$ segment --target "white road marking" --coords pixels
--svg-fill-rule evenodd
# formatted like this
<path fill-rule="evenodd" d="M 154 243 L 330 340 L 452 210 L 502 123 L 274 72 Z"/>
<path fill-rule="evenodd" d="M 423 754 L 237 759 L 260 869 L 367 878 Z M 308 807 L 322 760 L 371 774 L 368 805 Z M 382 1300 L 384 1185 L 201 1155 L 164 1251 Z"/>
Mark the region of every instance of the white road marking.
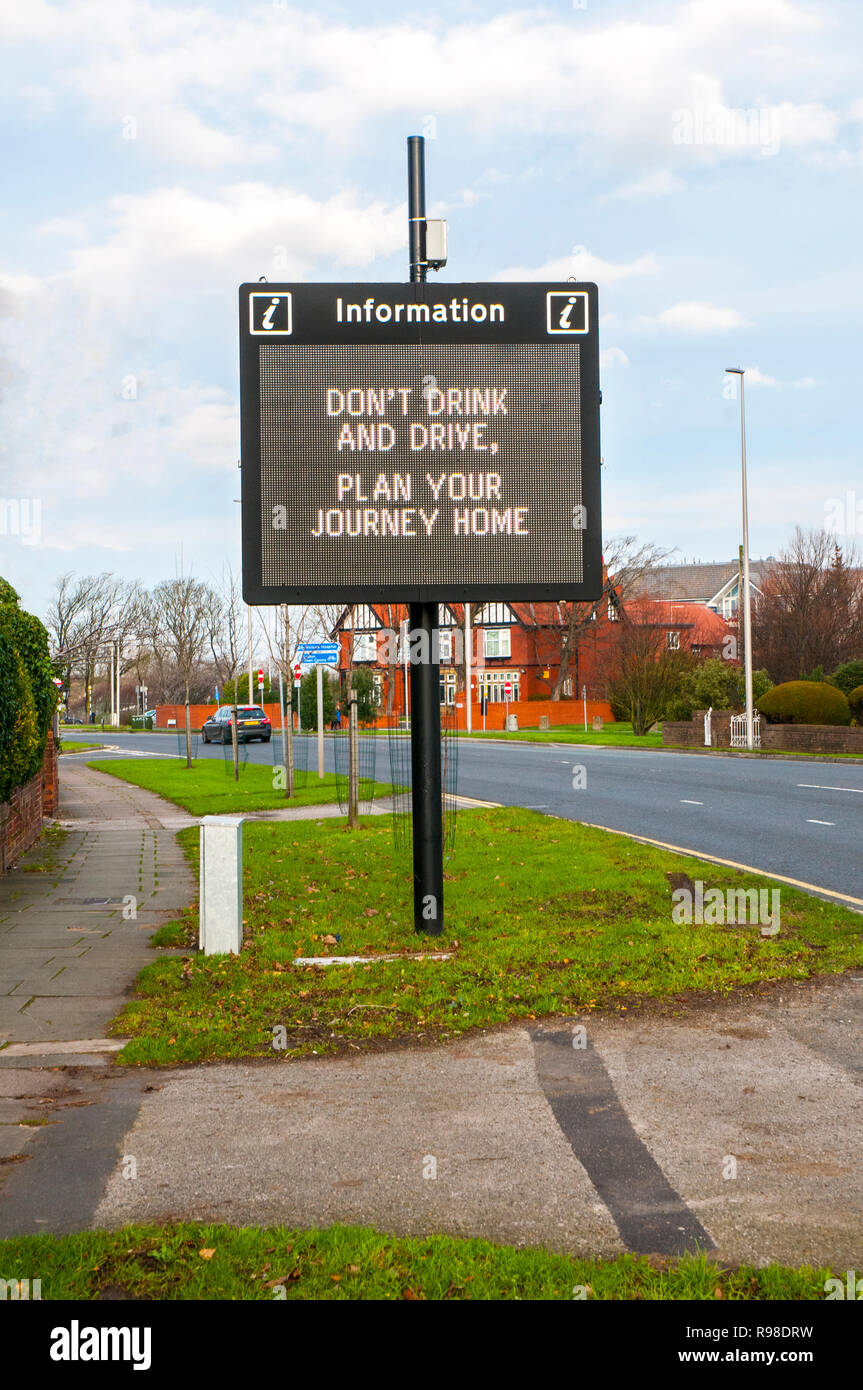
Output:
<path fill-rule="evenodd" d="M 691 800 L 685 799 L 681 799 L 681 804 L 703 805 L 704 803 L 700 801 Z"/>
<path fill-rule="evenodd" d="M 834 786 L 830 786 L 817 784 L 796 784 L 799 787 L 814 789 L 834 790 L 854 793 L 855 794 L 863 794 L 863 789 Z"/>
<path fill-rule="evenodd" d="M 822 825 L 827 826 L 834 826 L 836 823 L 815 819 L 807 819 L 807 823 Z"/>

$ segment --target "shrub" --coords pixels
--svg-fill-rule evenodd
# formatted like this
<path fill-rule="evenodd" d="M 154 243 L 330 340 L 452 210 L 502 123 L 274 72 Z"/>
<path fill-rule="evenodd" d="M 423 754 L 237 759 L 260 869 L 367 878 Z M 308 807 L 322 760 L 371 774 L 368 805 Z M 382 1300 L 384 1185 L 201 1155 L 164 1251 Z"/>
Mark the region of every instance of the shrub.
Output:
<path fill-rule="evenodd" d="M 849 661 L 839 666 L 832 674 L 831 681 L 849 697 L 851 693 L 863 684 L 863 659 Z"/>
<path fill-rule="evenodd" d="M 378 695 L 372 671 L 365 667 L 359 667 L 353 670 L 353 686 L 357 695 L 357 718 L 359 724 L 366 725 L 374 723 L 378 712 Z M 343 720 L 349 708 L 347 688 L 341 700 Z"/>
<path fill-rule="evenodd" d="M 775 686 L 757 701 L 757 706 L 768 722 L 782 724 L 848 725 L 852 719 L 848 701 L 840 689 L 822 682 L 793 681 Z"/>
<path fill-rule="evenodd" d="M 847 695 L 848 703 L 853 717 L 858 725 L 863 725 L 863 683 Z"/>
<path fill-rule="evenodd" d="M 7 801 L 15 789 L 37 774 L 40 768 L 57 695 L 49 653 L 47 633 L 38 619 L 18 607 L 18 596 L 6 580 L 0 579 L 0 802 Z"/>

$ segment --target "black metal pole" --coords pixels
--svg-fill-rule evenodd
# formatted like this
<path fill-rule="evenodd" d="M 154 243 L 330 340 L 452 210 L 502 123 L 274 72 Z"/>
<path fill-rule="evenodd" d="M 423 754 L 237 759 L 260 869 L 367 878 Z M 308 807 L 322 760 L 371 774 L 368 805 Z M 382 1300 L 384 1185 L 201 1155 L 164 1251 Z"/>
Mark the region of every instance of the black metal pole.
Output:
<path fill-rule="evenodd" d="M 410 604 L 410 643 L 411 741 L 414 903 L 414 923 L 417 933 L 439 935 L 443 930 L 443 816 L 438 644 L 438 604 Z"/>
<path fill-rule="evenodd" d="M 411 282 L 423 282 L 427 279 L 424 139 L 421 135 L 408 137 L 408 202 L 410 278 Z"/>
<path fill-rule="evenodd" d="M 409 605 L 409 634 L 411 714 L 412 812 L 415 931 L 436 936 L 443 932 L 443 823 L 437 603 L 418 603 Z M 424 137 L 408 137 L 408 193 L 410 282 L 423 283 L 427 278 Z"/>

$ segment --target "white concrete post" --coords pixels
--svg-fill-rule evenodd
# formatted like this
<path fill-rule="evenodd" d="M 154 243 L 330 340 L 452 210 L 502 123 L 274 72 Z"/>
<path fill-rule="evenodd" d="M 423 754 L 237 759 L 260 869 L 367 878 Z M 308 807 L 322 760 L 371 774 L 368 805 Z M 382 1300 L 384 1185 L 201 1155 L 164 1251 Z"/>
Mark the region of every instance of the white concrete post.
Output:
<path fill-rule="evenodd" d="M 240 953 L 243 940 L 242 833 L 243 816 L 210 815 L 202 818 L 200 826 L 200 897 L 199 946 L 205 955 Z"/>

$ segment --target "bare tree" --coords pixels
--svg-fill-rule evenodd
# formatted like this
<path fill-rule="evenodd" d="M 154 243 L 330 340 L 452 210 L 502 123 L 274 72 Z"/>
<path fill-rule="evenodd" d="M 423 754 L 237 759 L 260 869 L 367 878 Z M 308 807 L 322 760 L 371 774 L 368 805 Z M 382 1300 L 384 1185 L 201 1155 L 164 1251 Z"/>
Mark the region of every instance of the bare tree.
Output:
<path fill-rule="evenodd" d="M 665 715 L 668 704 L 680 688 L 694 661 L 689 652 L 668 650 L 666 628 L 661 624 L 624 616 L 615 627 L 606 681 L 607 697 L 624 712 L 632 723 L 634 733 L 640 736 L 646 734 L 654 723 Z"/>
<path fill-rule="evenodd" d="M 551 695 L 553 701 L 560 701 L 566 680 L 572 677 L 579 641 L 587 633 L 592 631 L 604 609 L 611 604 L 618 613 L 625 608 L 626 600 L 644 580 L 652 570 L 665 561 L 671 552 L 650 543 L 639 543 L 634 535 L 611 539 L 604 548 L 603 585 L 599 597 L 591 603 L 560 603 L 562 635 L 557 676 Z M 534 640 L 538 643 L 541 628 L 534 626 Z"/>
<path fill-rule="evenodd" d="M 185 712 L 187 767 L 191 768 L 190 688 L 195 667 L 201 660 L 207 637 L 207 621 L 212 602 L 211 591 L 206 584 L 191 577 L 181 575 L 173 580 L 160 583 L 153 591 L 153 598 L 170 653 L 183 680 Z"/>
<path fill-rule="evenodd" d="M 863 573 L 859 552 L 853 544 L 842 550 L 833 534 L 825 530 L 805 532 L 798 526 L 788 546 L 766 573 L 753 617 L 753 658 L 757 666 L 765 667 L 775 682 L 797 679 L 820 667 L 829 675 L 839 664 L 863 655 Z"/>

